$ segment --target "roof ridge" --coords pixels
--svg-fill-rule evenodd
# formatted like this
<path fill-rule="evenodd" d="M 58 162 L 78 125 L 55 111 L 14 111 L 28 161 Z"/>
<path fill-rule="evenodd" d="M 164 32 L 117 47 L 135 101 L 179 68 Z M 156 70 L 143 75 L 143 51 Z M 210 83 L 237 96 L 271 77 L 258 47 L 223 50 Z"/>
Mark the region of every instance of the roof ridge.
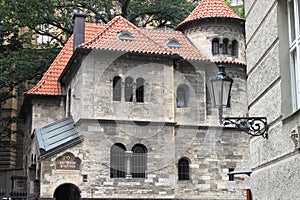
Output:
<path fill-rule="evenodd" d="M 190 14 L 185 20 L 178 24 L 177 29 L 187 23 L 193 21 L 206 18 L 230 18 L 241 19 L 232 9 L 231 7 L 226 4 L 224 0 L 202 0 L 198 5 Z"/>
<path fill-rule="evenodd" d="M 105 28 L 100 32 L 93 37 L 93 38 L 88 41 L 81 44 L 78 46 L 80 47 L 91 44 L 106 32 L 109 28 L 113 26 L 113 24 L 114 24 L 120 20 L 126 21 L 127 24 L 131 26 L 133 27 L 131 28 L 137 28 L 134 24 L 130 22 L 126 19 L 123 17 L 119 15 L 119 16 L 114 17 L 112 20 L 107 23 Z"/>

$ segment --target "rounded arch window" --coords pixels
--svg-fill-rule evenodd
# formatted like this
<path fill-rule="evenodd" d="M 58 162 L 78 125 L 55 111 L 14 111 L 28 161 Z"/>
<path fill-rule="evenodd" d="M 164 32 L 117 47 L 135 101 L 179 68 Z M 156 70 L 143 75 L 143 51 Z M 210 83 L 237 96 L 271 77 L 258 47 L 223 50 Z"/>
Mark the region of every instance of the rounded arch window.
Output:
<path fill-rule="evenodd" d="M 124 145 L 120 143 L 116 143 L 111 147 L 110 154 L 110 177 L 113 178 L 123 178 L 126 176 L 125 153 L 126 149 Z"/>
<path fill-rule="evenodd" d="M 224 40 L 223 38 L 223 46 L 222 50 L 223 54 L 228 54 L 228 49 L 229 41 L 226 37 Z"/>
<path fill-rule="evenodd" d="M 219 39 L 218 38 L 214 38 L 212 41 L 212 54 L 215 55 L 219 54 Z"/>
<path fill-rule="evenodd" d="M 232 43 L 232 47 L 231 52 L 232 56 L 237 57 L 238 57 L 238 50 L 239 46 L 238 48 L 238 42 L 235 40 L 233 40 Z"/>
<path fill-rule="evenodd" d="M 189 89 L 185 84 L 181 84 L 183 85 L 178 86 L 176 94 L 177 96 L 176 95 L 177 107 L 179 108 L 183 108 L 188 106 Z"/>
<path fill-rule="evenodd" d="M 147 161 L 147 149 L 144 145 L 140 144 L 136 144 L 132 149 L 133 154 L 132 161 L 131 171 L 133 179 L 134 178 L 144 178 L 146 177 Z"/>
<path fill-rule="evenodd" d="M 178 180 L 190 180 L 190 177 L 189 172 L 190 174 L 189 165 L 190 163 L 188 159 L 186 158 L 181 158 L 178 162 Z"/>
<path fill-rule="evenodd" d="M 133 102 L 133 78 L 129 77 L 128 76 L 125 80 L 125 101 L 128 102 Z"/>
<path fill-rule="evenodd" d="M 113 78 L 113 101 L 121 101 L 121 77 L 119 76 L 117 76 Z"/>
<path fill-rule="evenodd" d="M 145 82 L 143 78 L 137 78 L 136 83 L 136 101 L 139 102 L 144 102 L 144 82 Z"/>

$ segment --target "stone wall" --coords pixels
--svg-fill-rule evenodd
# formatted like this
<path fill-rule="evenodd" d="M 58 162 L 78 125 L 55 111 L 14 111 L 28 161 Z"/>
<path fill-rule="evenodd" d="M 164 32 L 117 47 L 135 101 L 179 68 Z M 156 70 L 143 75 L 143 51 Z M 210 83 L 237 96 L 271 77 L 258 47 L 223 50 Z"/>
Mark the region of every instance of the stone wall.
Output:
<path fill-rule="evenodd" d="M 287 1 L 265 0 L 261 1 L 253 0 L 246 0 L 245 3 L 247 17 L 246 22 L 247 60 L 248 64 L 247 68 L 248 74 L 248 98 L 250 114 L 257 116 L 265 116 L 268 118 L 269 130 L 269 135 L 268 139 L 260 138 L 252 138 L 250 145 L 250 152 L 252 164 L 251 187 L 253 198 L 258 200 L 267 199 L 296 199 L 300 197 L 300 192 L 294 188 L 299 182 L 298 172 L 299 167 L 299 151 L 295 148 L 295 144 L 290 136 L 293 130 L 297 130 L 299 119 L 299 114 L 292 112 L 291 95 L 291 84 L 289 64 L 288 30 L 287 9 Z"/>
<path fill-rule="evenodd" d="M 229 168 L 240 170 L 248 169 L 248 136 L 236 131 L 224 130 L 217 128 L 212 128 L 204 127 L 199 130 L 197 126 L 175 126 L 171 124 L 161 124 L 153 123 L 143 126 L 129 122 L 121 121 L 80 120 L 77 124 L 77 128 L 84 137 L 83 143 L 59 153 L 52 157 L 42 160 L 41 177 L 41 198 L 52 198 L 56 188 L 63 183 L 71 183 L 79 187 L 82 198 L 127 198 L 157 198 L 212 199 L 245 199 L 245 191 L 249 186 L 249 179 L 247 175 L 236 175 L 235 181 L 229 181 L 227 175 Z M 142 144 L 146 146 L 147 150 L 147 169 L 146 178 L 134 178 L 130 179 L 122 178 L 110 178 L 110 147 L 116 143 L 123 143 L 128 151 L 136 144 Z M 80 170 L 67 170 L 55 169 L 55 160 L 67 152 L 70 152 L 81 160 Z M 190 161 L 191 179 L 186 181 L 178 181 L 177 166 L 178 160 L 183 157 L 187 157 Z M 87 175 L 87 181 L 83 182 L 83 175 Z"/>
<path fill-rule="evenodd" d="M 217 70 L 214 64 L 203 62 L 181 62 L 175 63 L 171 60 L 158 57 L 146 57 L 141 58 L 136 55 L 106 53 L 106 51 L 95 50 L 85 57 L 75 76 L 67 86 L 65 92 L 71 87 L 71 114 L 75 120 L 77 128 L 84 138 L 82 143 L 41 161 L 41 198 L 52 198 L 57 187 L 68 182 L 77 186 L 81 192 L 81 198 L 147 198 L 222 199 L 245 199 L 245 191 L 249 186 L 249 179 L 247 175 L 237 175 L 235 181 L 228 181 L 228 169 L 249 170 L 249 159 L 248 136 L 232 129 L 223 129 L 219 127 L 217 115 L 212 121 L 208 120 L 206 110 L 208 80 Z M 129 152 L 135 144 L 143 144 L 147 149 L 147 171 L 146 178 L 110 178 L 110 149 L 114 143 L 122 143 Z M 145 80 L 145 102 L 124 102 L 124 95 L 120 101 L 113 101 L 112 94 L 113 76 L 121 76 L 124 91 L 124 81 L 125 77 L 132 77 L 135 81 L 139 76 Z M 233 92 L 242 94 L 240 98 L 246 98 L 245 92 L 246 88 L 245 72 L 242 66 L 232 66 L 228 66 L 228 71 L 235 80 Z M 68 152 L 81 160 L 80 170 L 68 170 L 56 169 L 55 165 L 57 158 Z M 178 181 L 178 160 L 184 156 L 190 161 L 191 179 L 187 181 Z M 176 89 L 184 83 L 189 89 L 188 107 L 177 108 L 176 101 Z M 232 108 L 226 110 L 227 115 L 236 112 L 242 114 L 246 112 L 245 101 L 240 101 L 234 97 Z M 34 115 L 41 116 L 47 111 L 40 106 L 34 109 Z M 62 107 L 56 104 L 57 108 L 56 112 L 63 114 Z M 43 121 L 51 120 L 48 115 Z M 86 176 L 86 182 L 82 178 Z M 36 127 L 42 123 L 37 123 Z"/>
<path fill-rule="evenodd" d="M 214 19 L 210 20 L 204 20 L 196 24 L 198 25 L 184 30 L 184 31 L 187 36 L 193 43 L 206 57 L 212 60 L 233 60 L 233 61 L 245 63 L 245 49 L 244 22 L 240 21 L 221 19 L 218 20 Z M 230 53 L 226 54 L 221 53 L 217 55 L 212 55 L 212 42 L 214 38 L 218 38 L 220 40 L 220 44 L 222 44 L 223 39 L 227 38 L 229 41 L 229 47 L 234 40 L 238 41 L 238 57 L 231 57 Z M 229 53 L 231 49 L 229 48 Z"/>
<path fill-rule="evenodd" d="M 39 129 L 47 125 L 56 121 L 64 118 L 66 114 L 65 113 L 65 105 L 64 101 L 65 101 L 63 97 L 35 97 L 32 101 L 32 105 L 28 105 L 25 115 L 25 125 L 23 130 L 24 136 L 24 153 L 24 172 L 27 177 L 27 181 L 28 189 L 27 193 L 31 195 L 37 195 L 39 190 L 39 185 L 36 184 L 36 181 L 40 178 L 39 176 L 38 153 L 36 141 L 33 133 L 35 129 Z"/>

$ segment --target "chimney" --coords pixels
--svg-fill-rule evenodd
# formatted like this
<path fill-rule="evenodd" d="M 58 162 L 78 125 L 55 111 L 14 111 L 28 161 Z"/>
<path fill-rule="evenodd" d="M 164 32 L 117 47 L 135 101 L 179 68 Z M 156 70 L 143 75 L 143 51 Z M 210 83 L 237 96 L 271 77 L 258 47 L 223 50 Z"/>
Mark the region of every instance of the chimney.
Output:
<path fill-rule="evenodd" d="M 73 14 L 74 26 L 73 37 L 74 35 L 73 46 L 73 51 L 75 51 L 78 46 L 79 45 L 83 43 L 84 43 L 85 39 L 85 19 L 87 15 L 88 14 L 83 13 L 75 12 Z"/>

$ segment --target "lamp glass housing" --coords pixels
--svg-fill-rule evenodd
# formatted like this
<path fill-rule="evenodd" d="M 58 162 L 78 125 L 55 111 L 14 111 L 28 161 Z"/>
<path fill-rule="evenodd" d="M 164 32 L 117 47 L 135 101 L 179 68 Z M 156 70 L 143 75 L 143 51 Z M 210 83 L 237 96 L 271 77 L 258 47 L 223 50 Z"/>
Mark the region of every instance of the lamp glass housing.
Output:
<path fill-rule="evenodd" d="M 224 66 L 222 65 L 219 66 L 219 71 L 217 75 L 211 79 L 212 89 L 213 96 L 213 100 L 215 105 L 215 107 L 230 107 L 230 94 L 233 82 L 233 79 L 226 75 Z"/>

